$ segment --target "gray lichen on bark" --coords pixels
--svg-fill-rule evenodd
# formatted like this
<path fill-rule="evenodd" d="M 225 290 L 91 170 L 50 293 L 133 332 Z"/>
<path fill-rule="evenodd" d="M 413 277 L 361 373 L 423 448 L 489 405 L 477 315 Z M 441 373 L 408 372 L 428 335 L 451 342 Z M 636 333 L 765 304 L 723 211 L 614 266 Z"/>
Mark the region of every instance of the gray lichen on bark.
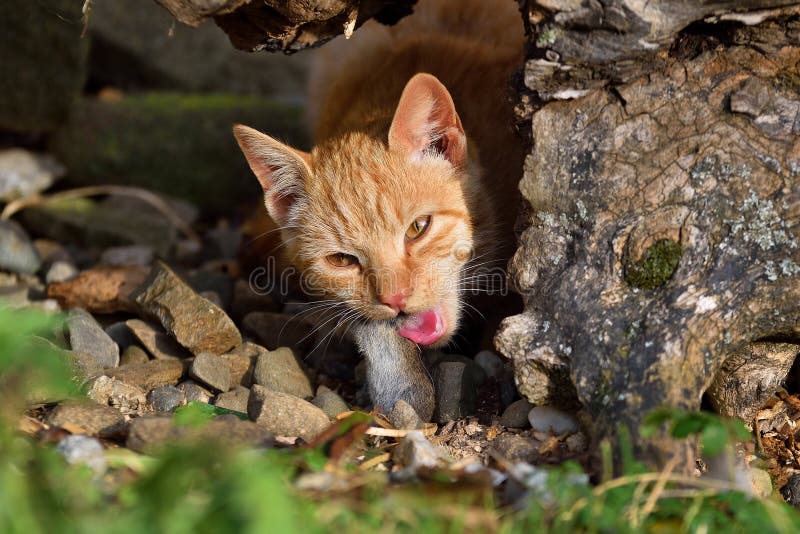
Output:
<path fill-rule="evenodd" d="M 724 13 L 733 3 L 674 11 L 679 2 L 657 1 L 638 13 L 628 2 L 554 4 L 526 1 L 532 43 L 520 98 L 520 123 L 529 125 L 532 147 L 519 188 L 532 207 L 517 253 L 511 263 L 512 276 L 526 303 L 525 313 L 507 319 L 495 340 L 501 351 L 514 360 L 519 391 L 535 404 L 580 405 L 595 441 L 614 433 L 622 423 L 636 435 L 644 415 L 663 404 L 695 410 L 712 381 L 732 385 L 728 360 L 749 353 L 751 367 L 761 369 L 736 391 L 719 396 L 721 413 L 749 414 L 781 384 L 795 356 L 784 350 L 781 365 L 764 365 L 749 344 L 764 339 L 800 340 L 800 187 L 796 171 L 800 157 L 800 19 L 797 7 L 762 11 L 789 2 L 736 3 L 740 11 L 760 7 L 762 12 Z M 676 453 L 668 441 L 638 442 L 656 459 Z M 614 16 L 600 24 L 589 12 L 598 9 Z M 698 19 L 702 27 L 691 34 L 677 32 Z M 752 384 L 763 386 L 755 396 Z M 749 26 L 736 19 L 759 23 Z"/>

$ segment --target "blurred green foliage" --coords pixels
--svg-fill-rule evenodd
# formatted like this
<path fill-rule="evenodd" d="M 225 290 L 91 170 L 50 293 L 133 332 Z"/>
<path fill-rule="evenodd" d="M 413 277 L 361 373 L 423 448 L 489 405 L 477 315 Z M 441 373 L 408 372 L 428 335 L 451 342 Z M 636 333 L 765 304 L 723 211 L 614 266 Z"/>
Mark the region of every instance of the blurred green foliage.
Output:
<path fill-rule="evenodd" d="M 171 533 L 237 532 L 432 532 L 614 532 L 800 532 L 800 518 L 794 510 L 777 500 L 758 500 L 743 493 L 727 491 L 693 478 L 681 479 L 666 473 L 650 473 L 634 458 L 629 438 L 623 434 L 618 443 L 624 474 L 620 477 L 606 479 L 596 486 L 587 483 L 581 467 L 571 462 L 555 468 L 528 468 L 531 475 L 521 487 L 527 495 L 521 510 L 497 509 L 491 488 L 464 479 L 453 482 L 441 474 L 417 483 L 391 486 L 381 473 L 366 473 L 345 467 L 340 475 L 358 480 L 349 490 L 312 496 L 298 493 L 293 483 L 299 475 L 324 476 L 331 470 L 326 465 L 326 446 L 296 450 L 236 450 L 209 443 L 175 443 L 150 459 L 120 448 L 107 451 L 111 469 L 99 478 L 86 467 L 67 464 L 53 446 L 21 435 L 16 429 L 24 398 L 34 387 L 38 397 L 56 399 L 77 393 L 59 351 L 31 337 L 51 333 L 58 321 L 38 314 L 0 310 L 0 533 L 166 532 Z M 649 417 L 645 432 L 666 428 L 674 437 L 700 435 L 707 449 L 723 447 L 744 436 L 739 426 L 709 414 L 692 414 L 665 409 Z M 197 425 L 217 414 L 211 409 L 194 405 L 177 414 L 185 425 Z M 354 420 L 352 425 L 341 425 L 331 438 L 340 439 L 360 422 Z M 605 445 L 606 456 L 610 457 L 610 445 Z"/>

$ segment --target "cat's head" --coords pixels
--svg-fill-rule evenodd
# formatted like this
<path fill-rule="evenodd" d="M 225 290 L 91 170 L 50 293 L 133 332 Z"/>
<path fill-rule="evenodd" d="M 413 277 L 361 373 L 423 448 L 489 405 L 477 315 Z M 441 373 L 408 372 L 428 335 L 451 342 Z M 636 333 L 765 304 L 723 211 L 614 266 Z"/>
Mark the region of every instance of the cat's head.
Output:
<path fill-rule="evenodd" d="M 343 302 L 362 317 L 373 320 L 390 320 L 396 325 L 399 334 L 421 344 L 438 346 L 448 341 L 458 325 L 462 302 L 461 273 L 473 250 L 473 222 L 468 205 L 475 186 L 467 156 L 467 140 L 449 92 L 434 76 L 419 73 L 408 82 L 397 105 L 386 140 L 355 132 L 322 142 L 309 153 L 300 152 L 248 127 L 237 125 L 233 131 L 252 169 L 264 189 L 267 211 L 281 227 L 286 248 L 292 262 L 302 271 L 306 288 L 325 298 Z"/>

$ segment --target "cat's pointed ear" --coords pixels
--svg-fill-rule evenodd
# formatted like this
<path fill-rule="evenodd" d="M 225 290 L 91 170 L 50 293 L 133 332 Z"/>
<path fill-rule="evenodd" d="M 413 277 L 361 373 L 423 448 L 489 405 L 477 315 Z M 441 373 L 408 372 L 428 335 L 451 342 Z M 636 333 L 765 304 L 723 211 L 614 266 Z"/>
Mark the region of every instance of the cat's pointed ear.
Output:
<path fill-rule="evenodd" d="M 286 224 L 292 207 L 303 192 L 304 178 L 311 175 L 311 158 L 310 154 L 292 148 L 252 128 L 238 124 L 233 126 L 233 133 L 251 168 L 264 190 L 266 207 L 273 220 L 282 226 Z"/>
<path fill-rule="evenodd" d="M 455 166 L 463 165 L 466 155 L 466 138 L 463 127 L 450 94 L 441 82 L 434 76 L 420 72 L 409 80 L 402 93 L 390 127 L 388 140 L 390 148 L 403 151 L 411 158 L 418 159 L 429 153 L 440 153 Z"/>

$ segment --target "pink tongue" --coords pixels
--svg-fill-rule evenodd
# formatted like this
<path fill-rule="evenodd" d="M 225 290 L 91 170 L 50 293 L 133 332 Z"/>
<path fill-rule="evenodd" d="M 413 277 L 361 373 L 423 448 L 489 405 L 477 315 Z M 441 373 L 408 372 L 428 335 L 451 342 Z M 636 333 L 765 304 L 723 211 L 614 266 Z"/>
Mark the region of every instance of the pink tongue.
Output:
<path fill-rule="evenodd" d="M 418 313 L 409 317 L 397 331 L 399 335 L 421 345 L 429 345 L 439 340 L 444 334 L 446 327 L 446 322 L 440 309 L 436 308 Z"/>

